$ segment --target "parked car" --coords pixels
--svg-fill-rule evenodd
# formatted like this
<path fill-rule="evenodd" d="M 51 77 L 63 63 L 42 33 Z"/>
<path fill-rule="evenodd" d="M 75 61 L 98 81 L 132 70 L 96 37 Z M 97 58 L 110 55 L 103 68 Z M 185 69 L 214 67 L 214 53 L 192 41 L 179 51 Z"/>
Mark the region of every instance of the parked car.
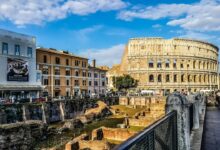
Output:
<path fill-rule="evenodd" d="M 33 102 L 45 102 L 47 100 L 45 98 L 41 97 L 39 98 L 33 99 Z"/>

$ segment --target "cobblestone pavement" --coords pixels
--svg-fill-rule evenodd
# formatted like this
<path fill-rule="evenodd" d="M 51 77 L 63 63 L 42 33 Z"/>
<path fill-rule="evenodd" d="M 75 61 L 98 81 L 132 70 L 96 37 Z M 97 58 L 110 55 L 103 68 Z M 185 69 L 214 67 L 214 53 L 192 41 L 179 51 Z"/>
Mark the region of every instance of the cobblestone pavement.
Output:
<path fill-rule="evenodd" d="M 220 150 L 220 108 L 215 108 L 215 107 L 213 108 L 207 108 L 205 123 L 204 131 L 203 135 L 202 150 Z"/>

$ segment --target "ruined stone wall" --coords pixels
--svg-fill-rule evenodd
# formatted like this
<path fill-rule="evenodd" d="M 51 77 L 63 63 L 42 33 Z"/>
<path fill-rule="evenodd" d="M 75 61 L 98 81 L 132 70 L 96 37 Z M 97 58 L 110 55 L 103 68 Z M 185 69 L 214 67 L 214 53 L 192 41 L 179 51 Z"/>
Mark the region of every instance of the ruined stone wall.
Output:
<path fill-rule="evenodd" d="M 148 106 L 150 104 L 154 104 L 159 103 L 163 101 L 164 101 L 164 97 L 159 96 L 149 97 L 140 96 L 124 97 L 123 96 L 119 98 L 119 104 L 122 105 L 128 105 L 143 106 Z"/>
<path fill-rule="evenodd" d="M 46 127 L 41 121 L 27 121 L 27 122 L 7 124 L 4 125 L 0 125 L 0 149 L 2 150 L 17 149 L 22 150 L 26 150 L 31 149 L 30 145 L 31 145 L 36 141 L 41 139 L 44 134 L 43 134 Z"/>
<path fill-rule="evenodd" d="M 90 141 L 84 140 L 80 140 L 79 143 L 79 149 L 83 149 L 96 150 L 110 150 L 110 147 L 106 141 L 102 140 L 88 140 Z"/>
<path fill-rule="evenodd" d="M 63 121 L 66 119 L 71 119 L 75 118 L 80 115 L 83 114 L 86 109 L 95 107 L 96 103 L 96 101 L 88 100 L 64 100 L 62 101 L 58 101 L 39 103 L 16 104 L 4 105 L 0 105 L 0 124 L 5 124 L 18 122 L 30 120 L 41 120 L 45 123 L 51 123 L 59 121 Z M 118 99 L 116 98 L 107 98 L 109 99 L 105 99 L 102 101 L 108 104 L 106 105 L 111 105 L 118 104 Z"/>
<path fill-rule="evenodd" d="M 108 128 L 102 127 L 103 137 L 106 139 L 118 141 L 124 141 L 126 140 L 135 134 L 137 132 L 133 132 L 126 129 L 116 128 Z"/>

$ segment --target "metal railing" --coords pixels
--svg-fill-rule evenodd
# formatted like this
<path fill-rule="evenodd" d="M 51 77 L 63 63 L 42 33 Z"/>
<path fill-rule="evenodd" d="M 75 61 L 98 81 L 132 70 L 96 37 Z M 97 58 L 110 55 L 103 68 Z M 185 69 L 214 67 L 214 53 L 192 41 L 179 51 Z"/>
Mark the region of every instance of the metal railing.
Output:
<path fill-rule="evenodd" d="M 130 138 L 126 141 L 114 148 L 114 150 L 177 150 L 178 147 L 177 142 L 178 144 L 177 135 L 177 113 L 176 111 L 172 111 L 165 116 L 164 117 L 145 129 L 145 130 L 138 134 Z"/>

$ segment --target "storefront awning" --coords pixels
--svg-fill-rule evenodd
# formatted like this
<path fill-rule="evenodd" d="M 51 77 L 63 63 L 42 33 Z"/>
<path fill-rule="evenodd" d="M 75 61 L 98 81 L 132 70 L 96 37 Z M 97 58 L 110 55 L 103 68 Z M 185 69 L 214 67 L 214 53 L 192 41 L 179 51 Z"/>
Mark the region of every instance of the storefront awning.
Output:
<path fill-rule="evenodd" d="M 18 85 L 20 86 L 16 85 L 0 85 L 0 91 L 40 91 L 44 89 L 45 88 L 44 86 L 36 85 Z"/>

